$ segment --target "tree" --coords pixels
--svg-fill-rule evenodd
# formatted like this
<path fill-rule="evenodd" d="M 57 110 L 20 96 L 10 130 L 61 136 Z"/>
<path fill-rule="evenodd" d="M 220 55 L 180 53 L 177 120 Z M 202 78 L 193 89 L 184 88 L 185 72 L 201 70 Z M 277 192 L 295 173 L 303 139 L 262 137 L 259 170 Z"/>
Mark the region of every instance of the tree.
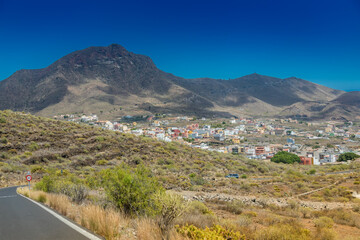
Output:
<path fill-rule="evenodd" d="M 290 153 L 285 151 L 281 151 L 277 153 L 271 158 L 272 163 L 273 162 L 278 163 L 284 163 L 289 164 L 296 163 L 294 162 L 300 163 L 300 157 L 299 157 L 295 154 Z"/>
<path fill-rule="evenodd" d="M 338 160 L 339 162 L 344 161 L 353 160 L 360 157 L 360 156 L 356 154 L 351 152 L 347 152 L 347 153 L 340 154 Z"/>

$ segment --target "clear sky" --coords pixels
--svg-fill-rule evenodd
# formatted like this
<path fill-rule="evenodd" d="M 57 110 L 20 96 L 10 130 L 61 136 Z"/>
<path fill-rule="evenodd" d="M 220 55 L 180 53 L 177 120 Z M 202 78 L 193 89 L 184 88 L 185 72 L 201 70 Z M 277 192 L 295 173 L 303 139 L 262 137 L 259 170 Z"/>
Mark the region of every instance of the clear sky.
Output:
<path fill-rule="evenodd" d="M 106 46 L 112 43 L 118 43 L 133 52 L 150 56 L 160 69 L 186 78 L 207 77 L 225 79 L 238 77 L 256 72 L 260 74 L 283 78 L 294 76 L 338 89 L 349 90 L 360 90 L 360 0 L 223 0 L 219 1 L 185 0 L 148 1 L 132 0 L 123 1 L 97 0 L 49 0 L 45 1 L 33 0 L 0 0 L 0 79 L 5 79 L 17 70 L 22 69 L 44 68 L 59 58 L 73 51 L 93 46 Z"/>

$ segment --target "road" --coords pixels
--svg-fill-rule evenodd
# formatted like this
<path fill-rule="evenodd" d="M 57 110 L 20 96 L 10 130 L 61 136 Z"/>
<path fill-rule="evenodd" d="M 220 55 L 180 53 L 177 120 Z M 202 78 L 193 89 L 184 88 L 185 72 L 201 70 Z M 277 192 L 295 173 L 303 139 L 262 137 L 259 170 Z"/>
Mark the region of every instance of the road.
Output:
<path fill-rule="evenodd" d="M 12 240 L 16 240 L 20 239 L 25 240 L 56 240 L 82 240 L 89 239 L 60 220 L 49 213 L 41 207 L 16 193 L 16 187 L 6 188 L 0 189 L 0 239 Z"/>

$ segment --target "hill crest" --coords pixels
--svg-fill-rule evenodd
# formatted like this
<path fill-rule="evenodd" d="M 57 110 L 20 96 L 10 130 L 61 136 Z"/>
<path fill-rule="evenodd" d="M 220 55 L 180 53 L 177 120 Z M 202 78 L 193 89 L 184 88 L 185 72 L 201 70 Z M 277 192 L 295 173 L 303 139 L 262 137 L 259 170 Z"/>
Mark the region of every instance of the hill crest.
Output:
<path fill-rule="evenodd" d="M 115 118 L 124 115 L 167 113 L 174 113 L 183 115 L 212 116 L 234 116 L 242 115 L 259 116 L 263 115 L 274 116 L 284 109 L 294 104 L 311 101 L 328 102 L 337 98 L 345 92 L 332 89 L 294 77 L 283 79 L 261 75 L 256 73 L 229 80 L 221 80 L 208 78 L 186 79 L 159 70 L 150 57 L 130 52 L 120 45 L 112 44 L 106 47 L 91 47 L 68 54 L 47 67 L 42 69 L 17 71 L 8 78 L 0 82 L 0 109 L 10 109 L 20 111 L 26 111 L 45 116 L 75 112 L 94 113 L 105 113 L 103 117 Z"/>

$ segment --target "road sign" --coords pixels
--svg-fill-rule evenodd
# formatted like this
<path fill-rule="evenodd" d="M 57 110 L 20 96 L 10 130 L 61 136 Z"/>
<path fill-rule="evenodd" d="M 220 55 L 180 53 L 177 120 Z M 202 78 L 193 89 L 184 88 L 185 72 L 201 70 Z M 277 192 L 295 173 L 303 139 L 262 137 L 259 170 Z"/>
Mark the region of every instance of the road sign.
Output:
<path fill-rule="evenodd" d="M 32 180 L 32 176 L 31 175 L 27 175 L 26 178 L 26 180 L 30 182 Z"/>

